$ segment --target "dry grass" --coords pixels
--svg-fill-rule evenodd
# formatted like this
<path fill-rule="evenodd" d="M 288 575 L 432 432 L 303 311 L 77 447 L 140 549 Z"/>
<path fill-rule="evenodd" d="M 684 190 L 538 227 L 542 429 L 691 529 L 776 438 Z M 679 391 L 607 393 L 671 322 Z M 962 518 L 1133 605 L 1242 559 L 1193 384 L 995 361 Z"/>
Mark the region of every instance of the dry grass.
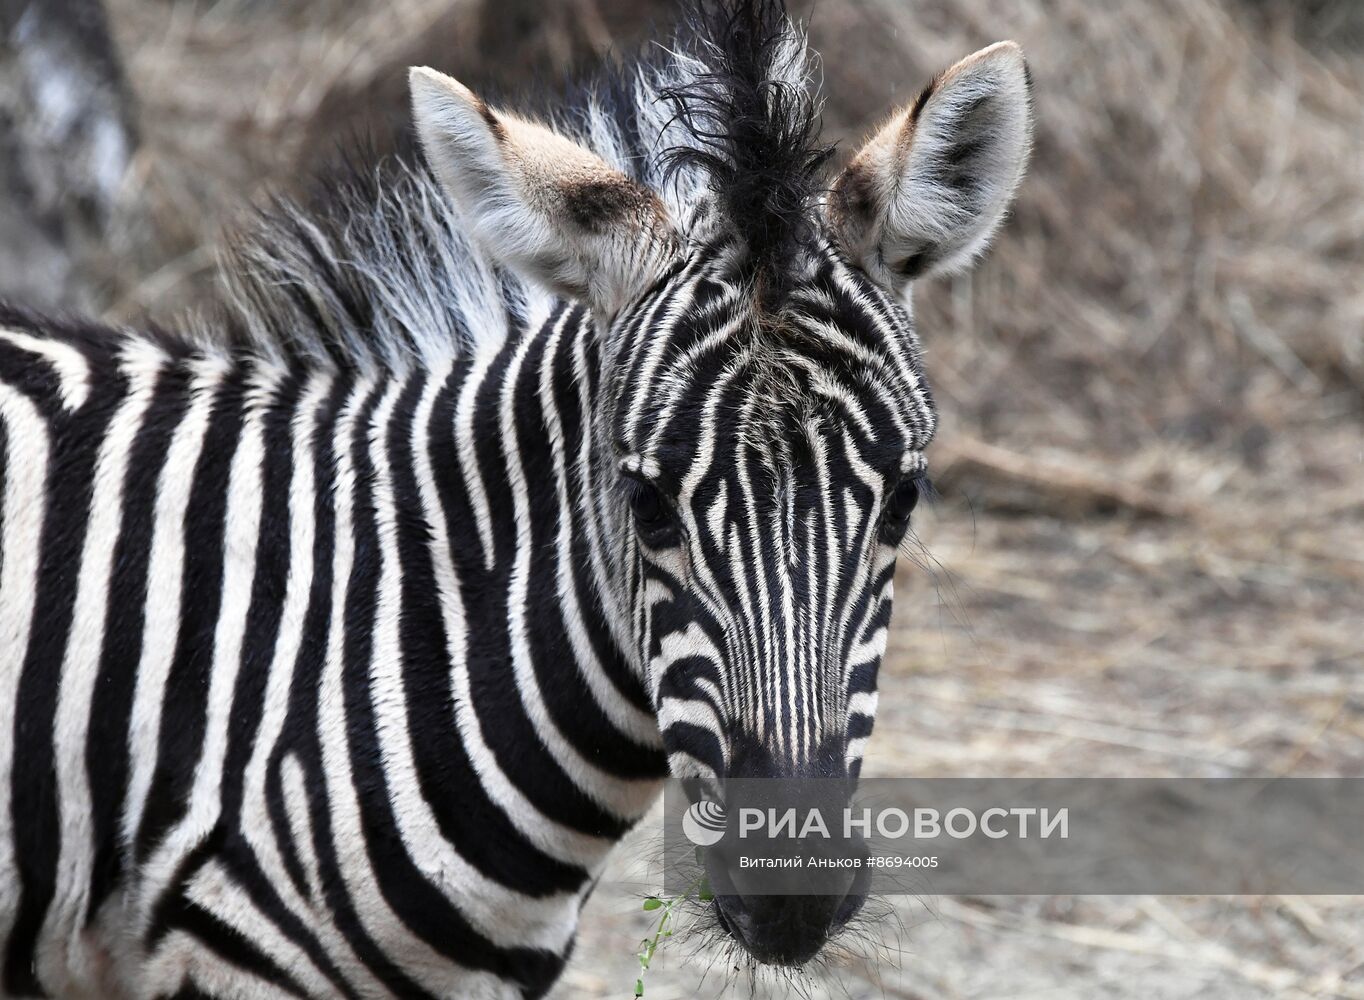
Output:
<path fill-rule="evenodd" d="M 1040 128 L 1036 157 L 1015 215 L 989 261 L 973 275 L 923 288 L 916 303 L 945 420 L 932 462 L 945 499 L 918 526 L 924 550 L 904 571 L 870 769 L 878 773 L 1079 775 L 1348 774 L 1364 770 L 1364 64 L 1363 19 L 1352 0 L 1295 5 L 1273 0 L 851 0 L 816 4 L 812 32 L 824 58 L 830 128 L 853 137 L 951 60 L 1002 35 L 1022 41 L 1035 71 Z M 635 32 L 668 4 L 574 0 L 537 28 L 501 22 L 536 5 L 415 0 L 299 3 L 110 0 L 147 137 L 129 188 L 120 267 L 109 278 L 109 315 L 166 314 L 203 291 L 218 225 L 262 184 L 289 185 L 334 134 L 393 115 L 398 67 L 421 60 L 514 87 L 530 56 L 552 73 Z M 848 958 L 821 979 L 796 983 L 811 997 L 1364 997 L 1364 903 L 1352 898 L 1149 898 L 901 899 L 876 932 L 893 954 L 878 961 Z M 644 929 L 635 876 L 622 869 L 590 906 L 582 943 L 559 996 L 620 996 L 633 981 L 631 949 Z M 650 996 L 691 996 L 708 958 L 666 948 Z M 713 969 L 700 992 L 718 995 L 728 969 Z"/>

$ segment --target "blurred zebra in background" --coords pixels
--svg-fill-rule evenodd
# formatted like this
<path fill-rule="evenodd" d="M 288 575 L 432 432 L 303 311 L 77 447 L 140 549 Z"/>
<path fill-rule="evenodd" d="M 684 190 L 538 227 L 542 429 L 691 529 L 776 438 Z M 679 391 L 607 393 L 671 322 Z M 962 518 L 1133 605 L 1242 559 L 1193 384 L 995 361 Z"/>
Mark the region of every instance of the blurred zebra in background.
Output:
<path fill-rule="evenodd" d="M 313 204 L 272 208 L 235 246 L 224 270 L 231 294 L 188 333 L 130 332 L 0 310 L 0 987 L 8 997 L 540 996 L 568 959 L 580 910 L 613 844 L 647 811 L 669 773 L 699 796 L 731 776 L 856 776 L 872 725 L 896 553 L 922 489 L 935 416 L 904 291 L 913 278 L 967 264 L 993 235 L 1023 171 L 1032 129 L 1026 66 L 1012 43 L 985 49 L 942 74 L 829 180 L 803 39 L 775 1 L 699 7 L 672 50 L 600 81 L 559 108 L 553 127 L 488 106 L 454 80 L 423 68 L 410 81 L 424 160 L 361 166 L 326 177 Z M 715 920 L 760 962 L 804 963 L 858 911 L 860 886 L 837 898 L 743 898 L 713 865 Z"/>

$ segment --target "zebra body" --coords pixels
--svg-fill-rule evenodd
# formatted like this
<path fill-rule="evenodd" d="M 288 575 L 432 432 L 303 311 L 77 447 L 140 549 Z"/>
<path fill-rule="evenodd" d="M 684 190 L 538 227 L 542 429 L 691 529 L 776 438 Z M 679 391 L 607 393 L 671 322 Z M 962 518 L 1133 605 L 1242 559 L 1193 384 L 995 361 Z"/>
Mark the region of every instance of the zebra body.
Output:
<path fill-rule="evenodd" d="M 361 375 L 195 351 L 108 331 L 95 338 L 29 329 L 9 315 L 0 334 L 0 396 L 5 424 L 2 712 L 24 731 L 56 732 L 57 740 L 6 740 L 9 804 L 0 878 L 23 891 L 2 897 L 0 926 L 8 935 L 8 995 L 119 995 L 101 976 L 169 993 L 184 976 L 206 984 L 224 975 L 191 943 L 206 935 L 231 956 L 233 929 L 249 937 L 261 980 L 305 995 L 500 995 L 502 979 L 543 987 L 559 968 L 587 890 L 611 845 L 654 799 L 665 768 L 648 695 L 637 671 L 616 649 L 583 554 L 602 543 L 585 525 L 593 497 L 591 380 L 568 377 L 596 357 L 596 329 L 581 309 L 562 307 L 542 328 L 486 351 L 421 370 Z M 519 484 L 545 476 L 534 498 Z M 371 968 L 366 950 L 394 957 Z"/>
<path fill-rule="evenodd" d="M 904 291 L 909 279 L 968 262 L 988 242 L 1020 177 L 1030 132 L 1026 72 L 1016 46 L 1000 44 L 957 64 L 897 115 L 825 187 L 805 47 L 775 0 L 709 5 L 677 51 L 587 95 L 557 131 L 488 106 L 449 77 L 413 71 L 414 114 L 426 164 L 393 164 L 333 179 L 315 205 L 280 208 L 232 251 L 226 306 L 183 334 L 113 329 L 0 312 L 0 997 L 511 997 L 543 995 L 568 959 L 580 911 L 614 844 L 650 808 L 666 775 L 716 797 L 726 776 L 857 776 L 872 724 L 897 551 L 919 492 L 936 420 Z M 743 897 L 708 856 L 716 922 L 758 961 L 801 964 L 858 912 L 863 890 L 801 900 Z"/>

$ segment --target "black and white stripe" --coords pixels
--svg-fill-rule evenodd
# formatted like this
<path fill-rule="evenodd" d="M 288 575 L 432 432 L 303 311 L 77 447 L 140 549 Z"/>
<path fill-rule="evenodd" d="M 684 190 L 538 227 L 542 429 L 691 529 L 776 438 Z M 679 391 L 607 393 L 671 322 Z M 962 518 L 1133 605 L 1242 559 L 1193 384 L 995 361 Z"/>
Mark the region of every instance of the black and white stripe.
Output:
<path fill-rule="evenodd" d="M 543 995 L 568 960 L 580 910 L 613 845 L 649 809 L 668 773 L 698 793 L 736 775 L 858 776 L 875 712 L 877 667 L 886 643 L 896 551 L 919 492 L 936 421 L 900 276 L 927 261 L 961 263 L 992 233 L 1027 149 L 991 147 L 1027 109 L 1021 55 L 996 45 L 943 74 L 892 126 L 929 139 L 874 139 L 824 195 L 804 45 L 775 0 L 749 0 L 705 15 L 673 53 L 583 97 L 558 133 L 491 108 L 439 73 L 414 73 L 417 122 L 431 167 L 395 165 L 333 179 L 314 206 L 282 209 L 236 247 L 218 319 L 184 337 L 52 321 L 0 308 L 0 997 L 507 997 Z M 894 170 L 923 176 L 950 164 L 951 219 L 976 226 L 968 238 L 923 244 L 937 220 L 885 202 Z M 857 909 L 853 894 L 788 943 L 758 940 L 737 897 L 720 897 L 721 923 L 763 961 L 801 962 Z"/>
<path fill-rule="evenodd" d="M 743 295 L 711 267 L 696 265 L 667 291 L 712 303 L 666 324 L 648 307 L 619 323 L 617 400 L 653 399 L 645 419 L 604 404 L 602 335 L 581 308 L 559 307 L 544 325 L 467 356 L 380 374 L 297 368 L 256 356 L 199 350 L 113 331 L 80 332 L 5 314 L 0 359 L 5 436 L 3 531 L 4 706 L 16 738 L 3 740 L 9 805 L 1 863 L 18 896 L 4 907 L 8 996 L 61 996 L 143 981 L 168 994 L 185 985 L 211 993 L 235 974 L 299 995 L 496 995 L 504 981 L 532 993 L 550 983 L 570 945 L 579 907 L 610 846 L 651 804 L 665 771 L 664 741 L 679 775 L 695 761 L 719 772 L 730 727 L 745 728 L 793 759 L 848 722 L 849 697 L 868 701 L 870 677 L 849 654 L 860 642 L 874 660 L 894 549 L 866 538 L 881 487 L 873 463 L 901 455 L 904 441 L 856 441 L 850 432 L 812 452 L 813 480 L 755 487 L 755 461 L 794 477 L 766 428 L 716 419 L 719 411 L 753 412 L 769 359 L 734 320 Z M 689 545 L 648 552 L 621 526 L 619 464 L 676 472 Z M 840 399 L 862 426 L 895 425 L 888 413 L 919 381 L 886 346 L 895 332 L 867 313 L 880 389 Z M 767 499 L 813 484 L 819 499 L 802 527 Z M 635 601 L 644 630 L 623 649 L 608 618 Z M 807 595 L 832 613 L 801 616 L 791 605 L 794 573 Z M 818 663 L 849 665 L 862 687 L 843 690 Z M 814 366 L 806 389 L 840 397 L 825 368 Z M 861 468 L 860 498 L 829 489 Z M 835 282 L 841 265 L 831 257 L 816 284 Z M 664 364 L 648 358 L 658 340 L 669 344 Z M 700 437 L 677 425 L 703 413 Z M 856 545 L 838 534 L 863 521 Z"/>
<path fill-rule="evenodd" d="M 597 333 L 581 311 L 562 307 L 548 324 L 479 356 L 382 376 L 291 369 L 259 358 L 206 353 L 105 330 L 88 336 L 7 313 L 0 336 L 0 392 L 4 401 L 4 716 L 16 725 L 5 746 L 4 873 L 5 995 L 120 994 L 131 983 L 170 995 L 183 985 L 210 992 L 233 977 L 303 995 L 501 995 L 505 983 L 533 993 L 549 985 L 569 947 L 581 902 L 613 841 L 649 807 L 665 767 L 643 679 L 610 639 L 569 498 L 587 494 L 575 456 L 594 429 L 571 376 L 575 356 L 597 359 Z M 455 447 L 462 417 L 475 428 L 472 449 Z"/>

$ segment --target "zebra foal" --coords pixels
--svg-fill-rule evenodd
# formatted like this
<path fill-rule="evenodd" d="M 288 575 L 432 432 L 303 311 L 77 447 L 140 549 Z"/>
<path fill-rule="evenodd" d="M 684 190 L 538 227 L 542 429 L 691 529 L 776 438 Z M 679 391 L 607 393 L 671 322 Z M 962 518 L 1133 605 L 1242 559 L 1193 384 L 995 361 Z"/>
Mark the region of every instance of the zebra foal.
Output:
<path fill-rule="evenodd" d="M 1032 130 L 1028 75 L 1018 47 L 1001 42 L 946 70 L 829 177 L 803 38 L 774 0 L 700 5 L 673 47 L 589 86 L 547 125 L 489 106 L 454 80 L 426 68 L 412 71 L 413 113 L 424 156 L 338 172 L 309 204 L 273 208 L 229 255 L 225 303 L 183 333 L 112 329 L 0 308 L 0 989 L 4 997 L 513 997 L 545 994 L 567 961 L 581 907 L 613 844 L 646 812 L 669 773 L 700 794 L 728 776 L 857 775 L 872 724 L 897 550 L 920 492 L 936 418 L 905 293 L 911 280 L 970 263 L 996 230 L 1023 172 Z M 716 921 L 760 962 L 802 964 L 858 911 L 858 884 L 839 899 L 744 898 L 714 869 Z"/>

